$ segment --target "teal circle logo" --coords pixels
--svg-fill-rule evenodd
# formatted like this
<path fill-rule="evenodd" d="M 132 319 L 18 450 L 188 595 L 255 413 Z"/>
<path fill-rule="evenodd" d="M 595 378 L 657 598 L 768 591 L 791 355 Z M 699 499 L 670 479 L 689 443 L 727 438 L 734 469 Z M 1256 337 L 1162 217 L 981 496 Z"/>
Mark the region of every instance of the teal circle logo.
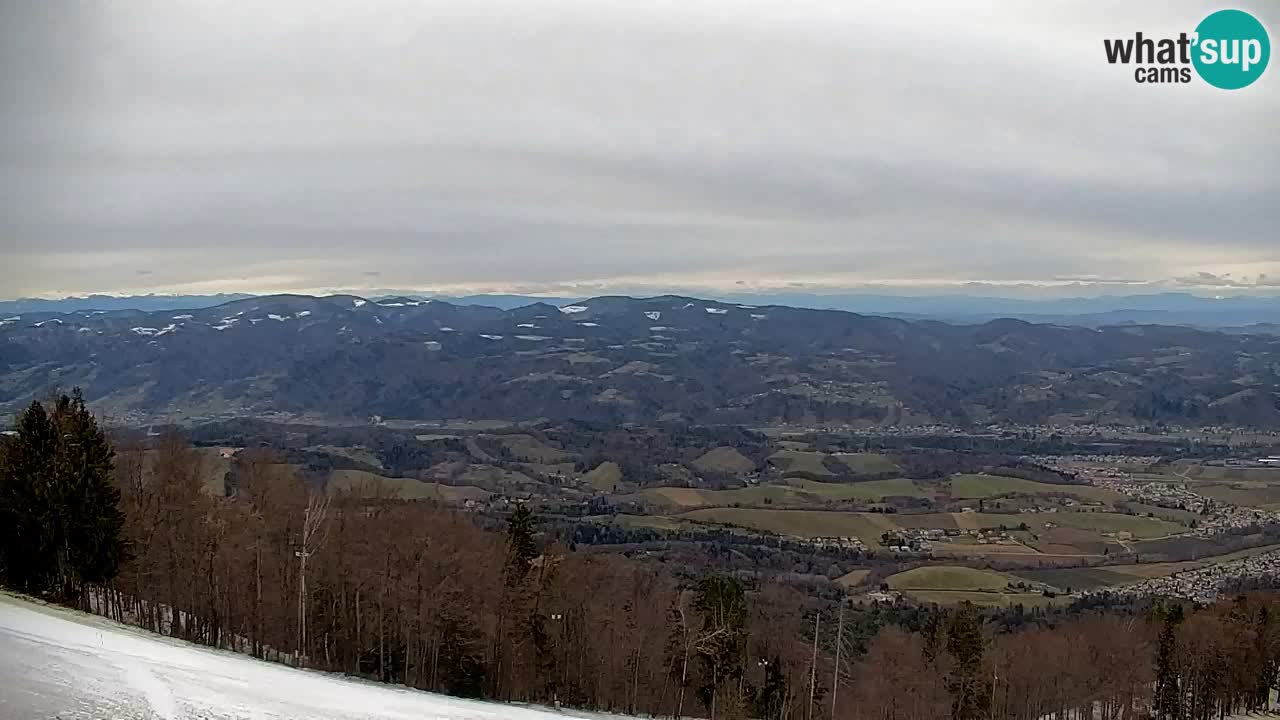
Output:
<path fill-rule="evenodd" d="M 1265 28 L 1255 17 L 1244 11 L 1229 9 L 1215 12 L 1204 18 L 1196 28 L 1197 37 L 1192 59 L 1195 69 L 1203 80 L 1217 88 L 1231 90 L 1243 88 L 1255 82 L 1263 73 L 1269 61 L 1270 51 L 1269 37 Z"/>

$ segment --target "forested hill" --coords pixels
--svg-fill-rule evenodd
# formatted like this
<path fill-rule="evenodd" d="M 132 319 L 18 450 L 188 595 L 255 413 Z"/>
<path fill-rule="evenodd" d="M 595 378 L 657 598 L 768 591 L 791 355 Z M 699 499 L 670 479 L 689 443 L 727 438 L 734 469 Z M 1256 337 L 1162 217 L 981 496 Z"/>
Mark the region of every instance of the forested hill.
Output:
<path fill-rule="evenodd" d="M 980 325 L 954 325 L 776 306 L 748 306 L 672 296 L 650 298 L 598 297 L 562 307 L 540 303 L 508 310 L 406 298 L 369 301 L 358 297 L 282 295 L 244 299 L 209 308 L 152 312 L 130 310 L 23 314 L 0 317 L 0 410 L 11 412 L 54 387 L 82 387 L 93 408 L 117 415 L 212 417 L 268 411 L 351 418 L 580 418 L 610 421 L 775 422 L 848 422 L 869 424 L 1103 422 L 1274 427 L 1280 423 L 1280 336 L 1211 332 L 1170 326 L 1121 326 L 1092 329 L 999 320 Z"/>

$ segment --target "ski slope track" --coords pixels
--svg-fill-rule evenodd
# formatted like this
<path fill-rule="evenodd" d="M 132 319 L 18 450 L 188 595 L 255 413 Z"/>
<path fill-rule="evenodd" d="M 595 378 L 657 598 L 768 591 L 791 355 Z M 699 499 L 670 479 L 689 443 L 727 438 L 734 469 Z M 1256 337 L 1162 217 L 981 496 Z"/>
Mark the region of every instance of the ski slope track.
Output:
<path fill-rule="evenodd" d="M 551 718 L 614 718 L 622 717 L 477 702 L 281 666 L 224 651 L 205 648 L 157 636 L 107 620 L 61 608 L 40 605 L 0 593 L 0 720 L 256 720 L 260 719 L 299 720 L 547 720 Z"/>

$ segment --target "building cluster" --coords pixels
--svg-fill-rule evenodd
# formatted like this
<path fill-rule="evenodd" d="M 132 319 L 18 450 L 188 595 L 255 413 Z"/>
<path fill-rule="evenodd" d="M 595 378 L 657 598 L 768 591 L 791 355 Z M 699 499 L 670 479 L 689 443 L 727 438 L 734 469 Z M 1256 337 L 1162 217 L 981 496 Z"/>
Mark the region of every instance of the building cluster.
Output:
<path fill-rule="evenodd" d="M 1212 499 L 1190 491 L 1183 485 L 1161 482 L 1140 482 L 1101 478 L 1094 478 L 1094 485 L 1119 492 L 1137 501 L 1148 504 L 1177 509 L 1204 515 L 1210 514 L 1218 504 Z"/>
<path fill-rule="evenodd" d="M 1037 464 L 1066 472 L 1084 471 L 1091 476 L 1112 477 L 1129 477 L 1129 473 L 1121 468 L 1126 467 L 1147 467 L 1160 462 L 1162 458 L 1157 456 L 1083 454 L 1057 456 L 1032 456 L 1030 459 Z"/>
<path fill-rule="evenodd" d="M 1183 571 L 1169 576 L 1149 579 L 1138 583 L 1112 588 L 1101 588 L 1075 593 L 1080 597 L 1106 595 L 1133 598 L 1155 596 L 1185 598 L 1198 602 L 1212 602 L 1222 590 L 1242 580 L 1280 575 L 1280 551 L 1273 551 L 1244 559 L 1211 565 L 1195 569 Z"/>
<path fill-rule="evenodd" d="M 932 553 L 932 542 L 943 540 L 946 536 L 946 531 L 939 529 L 912 528 L 886 533 L 881 537 L 881 544 L 890 552 L 898 554 L 917 554 L 928 555 Z"/>
<path fill-rule="evenodd" d="M 833 537 L 793 538 L 796 542 L 802 542 L 824 550 L 850 550 L 866 553 L 867 547 L 859 538 L 853 537 Z"/>
<path fill-rule="evenodd" d="M 1157 482 L 1128 482 L 1095 477 L 1094 485 L 1114 490 L 1142 503 L 1181 510 L 1201 515 L 1190 534 L 1205 537 L 1241 531 L 1256 526 L 1280 523 L 1280 512 L 1257 508 L 1234 506 L 1196 493 L 1181 485 Z"/>
<path fill-rule="evenodd" d="M 972 540 L 977 545 L 1000 544 L 1020 544 L 1007 531 L 995 529 L 964 529 L 910 528 L 886 533 L 882 536 L 880 544 L 890 552 L 901 554 L 913 554 L 930 555 L 936 542 L 954 542 L 958 539 Z"/>

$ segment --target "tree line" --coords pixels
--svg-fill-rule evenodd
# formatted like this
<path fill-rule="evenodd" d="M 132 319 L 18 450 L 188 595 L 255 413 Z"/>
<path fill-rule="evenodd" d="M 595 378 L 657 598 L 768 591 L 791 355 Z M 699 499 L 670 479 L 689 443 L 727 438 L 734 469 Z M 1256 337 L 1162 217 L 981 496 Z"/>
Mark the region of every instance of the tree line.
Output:
<path fill-rule="evenodd" d="M 615 554 L 574 551 L 540 528 L 532 507 L 516 503 L 501 532 L 481 528 L 467 515 L 365 489 L 334 493 L 266 450 L 239 451 L 226 480 L 211 473 L 205 457 L 176 432 L 149 438 L 125 434 L 108 441 L 77 393 L 28 408 L 0 449 L 0 579 L 9 588 L 51 598 L 162 634 L 268 659 L 462 696 L 660 716 L 778 719 L 1124 720 L 1154 715 L 1162 720 L 1197 720 L 1264 707 L 1280 661 L 1280 608 L 1274 595 L 1254 592 L 1203 609 L 1168 604 L 1152 610 L 1112 609 L 999 625 L 970 604 L 946 611 L 903 609 L 890 623 L 885 608 L 868 608 L 783 585 L 717 574 L 689 577 Z"/>

